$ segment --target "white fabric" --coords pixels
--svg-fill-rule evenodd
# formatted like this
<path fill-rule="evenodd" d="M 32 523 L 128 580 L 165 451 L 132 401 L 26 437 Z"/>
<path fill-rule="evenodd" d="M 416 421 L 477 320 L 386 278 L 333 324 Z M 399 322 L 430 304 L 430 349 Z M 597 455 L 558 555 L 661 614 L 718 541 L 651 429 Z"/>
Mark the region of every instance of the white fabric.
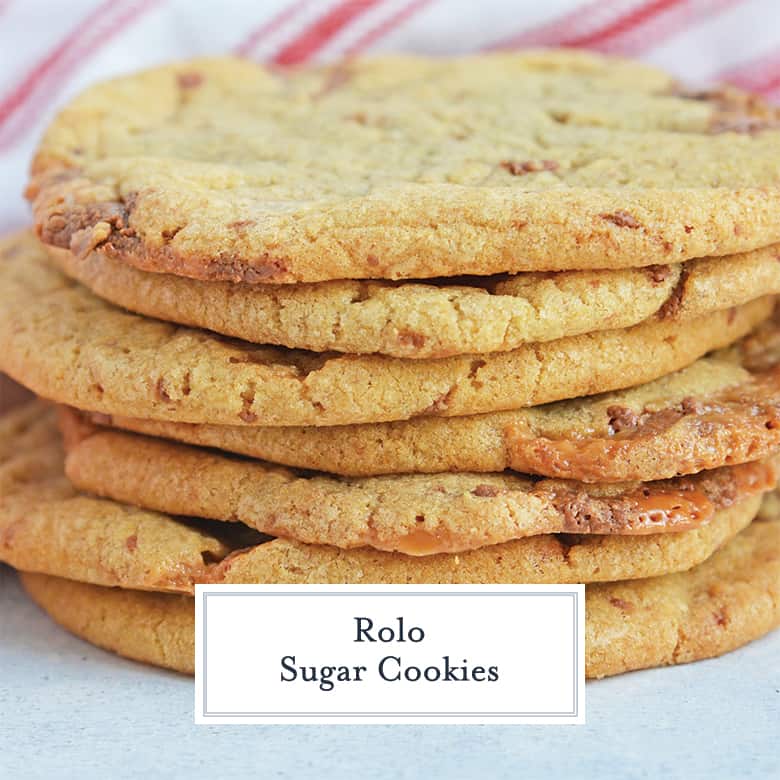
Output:
<path fill-rule="evenodd" d="M 29 210 L 22 197 L 29 160 L 41 132 L 60 104 L 96 80 L 174 59 L 206 54 L 237 53 L 254 59 L 287 62 L 328 60 L 345 54 L 399 50 L 440 54 L 461 53 L 498 48 L 565 43 L 644 58 L 697 83 L 725 79 L 764 92 L 769 98 L 780 98 L 780 4 L 775 0 L 403 0 L 70 0 L 55 3 L 45 0 L 0 0 L 0 233 L 17 228 L 29 222 Z"/>

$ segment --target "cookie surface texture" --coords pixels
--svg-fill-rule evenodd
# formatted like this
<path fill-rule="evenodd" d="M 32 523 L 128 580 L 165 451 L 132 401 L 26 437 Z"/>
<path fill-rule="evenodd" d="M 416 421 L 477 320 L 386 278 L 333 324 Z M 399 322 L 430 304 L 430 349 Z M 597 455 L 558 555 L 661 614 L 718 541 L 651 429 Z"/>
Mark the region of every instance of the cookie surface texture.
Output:
<path fill-rule="evenodd" d="M 780 524 L 776 521 L 754 523 L 707 561 L 688 572 L 623 583 L 588 586 L 586 590 L 586 678 L 598 678 L 649 667 L 685 663 L 725 654 L 776 629 L 780 623 Z M 192 674 L 194 667 L 194 607 L 192 597 L 98 587 L 38 574 L 21 574 L 22 583 L 36 602 L 67 630 L 95 644 L 128 657 Z"/>
<path fill-rule="evenodd" d="M 755 522 L 704 563 L 687 572 L 632 582 L 597 585 L 586 588 L 586 676 L 601 677 L 635 669 L 683 663 L 724 654 L 780 626 L 780 522 L 775 518 L 767 522 Z"/>
<path fill-rule="evenodd" d="M 426 417 L 401 422 L 325 427 L 259 427 L 187 424 L 102 415 L 91 415 L 92 421 L 141 433 L 224 450 L 291 466 L 349 476 L 415 473 L 517 471 L 595 483 L 663 479 L 771 456 L 780 443 L 780 325 L 775 317 L 733 347 L 712 354 L 679 371 L 635 388 L 513 411 L 450 418 Z"/>
<path fill-rule="evenodd" d="M 232 458 L 204 449 L 128 433 L 97 430 L 76 436 L 67 432 L 72 420 L 64 413 L 67 449 L 66 474 L 80 490 L 166 513 L 243 523 L 261 532 L 313 544 L 329 544 L 348 549 L 363 546 L 415 555 L 459 552 L 524 537 L 550 533 L 651 534 L 688 530 L 710 522 L 717 510 L 730 507 L 736 501 L 773 489 L 777 480 L 777 463 L 771 459 L 713 470 L 672 480 L 599 485 L 536 478 L 513 473 L 413 475 L 350 479 L 295 471 L 256 460 Z"/>
<path fill-rule="evenodd" d="M 29 190 L 38 231 L 45 242 L 85 255 L 92 248 L 141 268 L 212 280 L 285 283 L 358 278 L 418 278 L 517 271 L 642 266 L 754 249 L 780 241 L 780 140 L 774 111 L 754 97 L 732 91 L 685 95 L 667 74 L 641 64 L 570 51 L 436 59 L 395 57 L 284 71 L 233 59 L 184 62 L 96 85 L 70 103 L 53 122 L 36 153 Z"/>
<path fill-rule="evenodd" d="M 135 313 L 208 330 L 255 343 L 280 345 L 291 348 L 359 354 L 379 353 L 402 358 L 425 358 L 512 350 L 526 343 L 544 342 L 584 333 L 631 327 L 655 315 L 683 322 L 716 310 L 729 308 L 780 290 L 780 246 L 775 245 L 743 254 L 640 269 L 532 273 L 484 278 L 438 279 L 436 283 L 365 281 L 338 281 L 297 285 L 255 285 L 191 280 L 170 274 L 147 273 L 95 251 L 80 259 L 67 250 L 49 248 L 53 265 L 106 300 Z"/>
<path fill-rule="evenodd" d="M 194 600 L 188 596 L 145 592 L 103 587 L 39 574 L 19 573 L 22 585 L 35 602 L 59 624 L 73 634 L 93 644 L 127 658 L 189 674 L 194 674 Z"/>
<path fill-rule="evenodd" d="M 639 384 L 685 366 L 708 351 L 734 342 L 771 314 L 774 300 L 769 296 L 726 311 L 712 312 L 689 322 L 651 321 L 623 330 L 602 331 L 497 353 L 426 360 L 405 360 L 381 356 L 358 356 L 311 353 L 231 341 L 206 331 L 185 328 L 130 314 L 103 301 L 53 268 L 44 252 L 29 235 L 21 235 L 0 244 L 0 295 L 6 303 L 0 311 L 0 368 L 41 396 L 90 411 L 183 422 L 247 425 L 332 425 L 405 419 L 419 415 L 455 416 L 522 407 Z"/>
<path fill-rule="evenodd" d="M 645 536 L 539 535 L 458 554 L 415 557 L 365 548 L 349 550 L 264 537 L 241 524 L 186 520 L 79 493 L 64 477 L 63 455 L 52 412 L 36 402 L 0 419 L 0 559 L 18 569 L 111 587 L 191 593 L 196 583 L 380 583 L 591 582 L 641 578 L 685 570 L 707 559 L 715 550 L 750 523 L 762 498 L 757 494 L 716 512 L 711 522 L 690 531 Z"/>

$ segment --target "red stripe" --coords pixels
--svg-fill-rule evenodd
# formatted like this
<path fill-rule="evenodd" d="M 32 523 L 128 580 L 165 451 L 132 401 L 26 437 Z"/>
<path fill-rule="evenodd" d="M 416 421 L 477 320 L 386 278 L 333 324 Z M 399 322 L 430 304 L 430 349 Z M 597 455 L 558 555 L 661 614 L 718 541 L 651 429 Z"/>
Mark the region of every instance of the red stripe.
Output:
<path fill-rule="evenodd" d="M 780 50 L 773 50 L 747 62 L 721 72 L 712 80 L 719 82 L 727 82 L 746 90 L 763 94 L 767 94 L 779 86 L 780 78 Z"/>
<path fill-rule="evenodd" d="M 625 33 L 645 23 L 658 14 L 686 0 L 651 0 L 635 9 L 630 13 L 619 18 L 612 23 L 593 33 L 567 39 L 561 42 L 562 46 L 577 47 L 595 47 L 606 40 Z"/>
<path fill-rule="evenodd" d="M 687 0 L 684 2 L 675 4 L 653 16 L 645 22 L 623 30 L 590 47 L 603 53 L 618 54 L 629 56 L 645 51 L 658 45 L 668 38 L 681 33 L 690 31 L 697 23 L 715 16 L 730 7 L 741 4 L 746 0 Z"/>
<path fill-rule="evenodd" d="M 245 40 L 235 48 L 236 53 L 242 56 L 249 56 L 260 41 L 277 30 L 293 18 L 301 10 L 309 4 L 309 0 L 299 0 L 281 10 L 278 14 L 257 28 L 247 36 Z"/>
<path fill-rule="evenodd" d="M 671 36 L 690 28 L 694 24 L 746 0 L 649 0 L 642 2 L 635 0 L 619 0 L 604 2 L 598 0 L 548 23 L 521 33 L 490 47 L 496 49 L 554 45 L 593 49 L 606 53 L 632 55 L 649 49 Z"/>
<path fill-rule="evenodd" d="M 298 36 L 281 49 L 272 59 L 276 64 L 285 65 L 297 64 L 306 61 L 353 21 L 371 8 L 379 4 L 383 0 L 343 0 L 318 19 Z"/>
<path fill-rule="evenodd" d="M 780 73 L 775 72 L 774 77 L 765 84 L 759 91 L 762 96 L 776 98 L 775 94 L 780 88 Z"/>
<path fill-rule="evenodd" d="M 45 75 L 54 68 L 61 59 L 66 56 L 69 48 L 94 24 L 98 22 L 106 13 L 110 12 L 113 5 L 113 0 L 105 0 L 99 7 L 80 22 L 64 40 L 59 44 L 30 71 L 14 89 L 0 103 L 0 125 L 6 121 L 11 114 L 25 99 Z"/>
<path fill-rule="evenodd" d="M 430 4 L 433 0 L 413 0 L 379 24 L 365 33 L 347 49 L 344 53 L 348 55 L 356 54 L 368 48 L 409 19 L 424 7 Z"/>
<path fill-rule="evenodd" d="M 585 34 L 612 22 L 615 18 L 626 11 L 630 11 L 637 5 L 638 0 L 596 0 L 536 27 L 521 32 L 509 38 L 504 39 L 486 48 L 493 49 L 515 48 L 553 45 L 567 38 Z"/>
<path fill-rule="evenodd" d="M 130 4 L 108 0 L 85 19 L 45 58 L 28 75 L 0 105 L 0 150 L 15 142 L 22 134 L 29 130 L 40 114 L 51 102 L 58 89 L 73 71 L 84 64 L 86 60 L 144 13 L 165 0 L 132 0 Z"/>

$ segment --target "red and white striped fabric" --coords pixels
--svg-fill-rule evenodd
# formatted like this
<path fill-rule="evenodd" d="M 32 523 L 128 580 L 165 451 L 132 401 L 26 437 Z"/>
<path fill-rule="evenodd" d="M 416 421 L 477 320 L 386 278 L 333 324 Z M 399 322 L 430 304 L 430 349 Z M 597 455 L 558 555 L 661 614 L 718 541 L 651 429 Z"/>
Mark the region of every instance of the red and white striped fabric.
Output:
<path fill-rule="evenodd" d="M 507 0 L 256 0 L 224 0 L 217 2 L 182 0 L 70 0 L 58 4 L 43 0 L 0 0 L 0 233 L 26 224 L 29 214 L 21 196 L 29 158 L 42 129 L 58 106 L 90 83 L 120 73 L 183 57 L 230 52 L 254 59 L 284 64 L 328 60 L 341 55 L 398 50 L 437 54 L 462 53 L 521 47 L 566 45 L 643 58 L 663 66 L 696 84 L 727 80 L 780 101 L 780 4 L 775 0 Z"/>

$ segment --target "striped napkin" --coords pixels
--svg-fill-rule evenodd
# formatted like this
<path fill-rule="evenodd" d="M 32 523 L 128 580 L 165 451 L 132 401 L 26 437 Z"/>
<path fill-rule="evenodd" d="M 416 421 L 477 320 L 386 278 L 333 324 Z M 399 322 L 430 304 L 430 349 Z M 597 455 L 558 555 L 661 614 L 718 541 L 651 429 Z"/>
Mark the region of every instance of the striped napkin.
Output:
<path fill-rule="evenodd" d="M 206 54 L 232 53 L 261 61 L 292 64 L 367 52 L 405 51 L 442 54 L 563 45 L 638 57 L 663 66 L 695 85 L 727 81 L 780 101 L 780 3 L 775 0 L 476 0 L 203 0 L 70 0 L 54 4 L 46 0 L 0 0 L 0 232 L 7 232 L 29 222 L 29 212 L 21 196 L 29 160 L 41 131 L 61 103 L 94 81 L 168 60 Z"/>

